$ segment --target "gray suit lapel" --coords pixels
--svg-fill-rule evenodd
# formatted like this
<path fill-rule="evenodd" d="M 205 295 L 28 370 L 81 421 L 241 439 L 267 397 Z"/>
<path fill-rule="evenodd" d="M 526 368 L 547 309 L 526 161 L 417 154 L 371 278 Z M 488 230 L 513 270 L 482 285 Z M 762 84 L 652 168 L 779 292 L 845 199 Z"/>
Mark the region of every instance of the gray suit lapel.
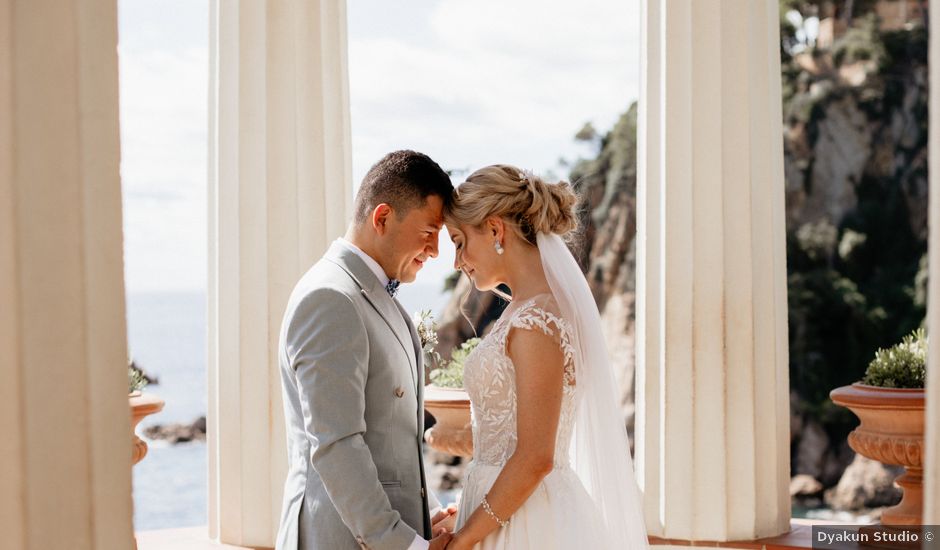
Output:
<path fill-rule="evenodd" d="M 420 396 L 424 383 L 423 351 L 418 334 L 414 325 L 401 304 L 396 299 L 394 301 L 406 322 L 409 333 L 411 338 L 416 360 L 414 376 L 415 376 L 416 391 L 419 396 L 419 404 L 420 402 Z"/>
<path fill-rule="evenodd" d="M 413 349 L 413 332 L 410 328 L 407 316 L 403 317 L 401 308 L 388 293 L 370 269 L 355 253 L 338 243 L 333 243 L 325 258 L 344 269 L 357 283 L 360 287 L 363 295 L 384 320 L 402 347 L 409 359 L 409 364 L 414 384 L 416 382 L 417 358 Z M 411 338 L 405 337 L 404 332 L 408 332 Z"/>

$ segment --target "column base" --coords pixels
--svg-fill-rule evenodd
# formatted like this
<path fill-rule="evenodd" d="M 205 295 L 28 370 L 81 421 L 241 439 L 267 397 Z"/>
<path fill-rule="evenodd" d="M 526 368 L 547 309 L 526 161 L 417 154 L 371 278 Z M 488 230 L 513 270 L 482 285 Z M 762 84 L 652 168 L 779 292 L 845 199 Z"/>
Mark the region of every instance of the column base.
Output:
<path fill-rule="evenodd" d="M 138 550 L 271 550 L 267 547 L 246 547 L 217 543 L 209 538 L 207 526 L 144 531 L 136 532 Z"/>
<path fill-rule="evenodd" d="M 664 550 L 668 547 L 697 547 L 728 548 L 750 550 L 801 550 L 813 548 L 812 531 L 813 525 L 834 525 L 842 523 L 828 520 L 791 519 L 790 530 L 786 533 L 778 536 L 752 540 L 724 541 L 694 541 L 679 539 L 666 539 L 653 536 L 648 537 L 650 544 L 656 550 Z"/>

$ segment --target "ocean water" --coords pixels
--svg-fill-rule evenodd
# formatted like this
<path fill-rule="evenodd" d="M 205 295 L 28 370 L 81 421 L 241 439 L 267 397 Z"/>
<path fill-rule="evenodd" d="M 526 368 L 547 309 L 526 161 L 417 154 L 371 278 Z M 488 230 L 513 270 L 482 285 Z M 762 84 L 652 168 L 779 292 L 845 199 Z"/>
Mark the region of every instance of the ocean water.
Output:
<path fill-rule="evenodd" d="M 167 403 L 162 411 L 143 420 L 139 429 L 153 424 L 188 423 L 206 414 L 206 329 L 205 294 L 200 292 L 184 293 L 163 293 L 129 294 L 127 301 L 128 342 L 130 356 L 149 374 L 159 378 L 159 384 L 144 389 L 162 397 Z M 205 443 L 190 443 L 173 446 L 160 441 L 149 443 L 148 455 L 133 470 L 134 514 L 135 530 L 145 530 L 207 525 L 207 455 Z"/>
<path fill-rule="evenodd" d="M 130 356 L 149 374 L 159 378 L 159 383 L 144 390 L 157 394 L 166 401 L 164 410 L 143 420 L 139 428 L 156 424 L 189 423 L 207 412 L 206 357 L 206 295 L 202 292 L 129 294 L 127 302 L 128 339 Z M 205 442 L 171 445 L 158 441 L 149 443 L 149 454 L 133 469 L 135 530 L 146 530 L 207 525 L 207 451 Z M 430 308 L 439 314 L 448 300 L 439 281 L 402 285 L 399 298 L 408 313 Z"/>

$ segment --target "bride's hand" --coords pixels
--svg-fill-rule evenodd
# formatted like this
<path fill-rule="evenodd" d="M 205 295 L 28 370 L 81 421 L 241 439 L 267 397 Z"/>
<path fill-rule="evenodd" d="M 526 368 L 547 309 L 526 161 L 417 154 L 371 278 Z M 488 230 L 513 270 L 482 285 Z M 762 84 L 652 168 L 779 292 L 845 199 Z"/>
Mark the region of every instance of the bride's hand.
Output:
<path fill-rule="evenodd" d="M 442 529 L 448 532 L 453 532 L 455 526 L 457 514 L 457 506 L 451 505 L 440 511 L 432 518 L 433 532 L 437 532 Z"/>

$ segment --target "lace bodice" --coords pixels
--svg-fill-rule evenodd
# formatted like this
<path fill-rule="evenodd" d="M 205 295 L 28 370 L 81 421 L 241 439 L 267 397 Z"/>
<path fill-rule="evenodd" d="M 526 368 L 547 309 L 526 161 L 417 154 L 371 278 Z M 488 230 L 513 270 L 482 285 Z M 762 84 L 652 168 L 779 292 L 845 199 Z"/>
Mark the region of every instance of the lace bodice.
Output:
<path fill-rule="evenodd" d="M 514 365 L 507 354 L 507 343 L 511 330 L 536 330 L 553 337 L 558 343 L 564 355 L 564 388 L 555 451 L 555 466 L 559 467 L 568 465 L 569 449 L 574 422 L 575 404 L 575 372 L 570 324 L 557 314 L 557 307 L 551 294 L 541 294 L 518 305 L 511 304 L 490 331 L 465 361 L 464 384 L 471 401 L 472 430 L 474 445 L 474 463 L 502 466 L 515 451 L 517 439 L 516 426 L 516 397 Z"/>

